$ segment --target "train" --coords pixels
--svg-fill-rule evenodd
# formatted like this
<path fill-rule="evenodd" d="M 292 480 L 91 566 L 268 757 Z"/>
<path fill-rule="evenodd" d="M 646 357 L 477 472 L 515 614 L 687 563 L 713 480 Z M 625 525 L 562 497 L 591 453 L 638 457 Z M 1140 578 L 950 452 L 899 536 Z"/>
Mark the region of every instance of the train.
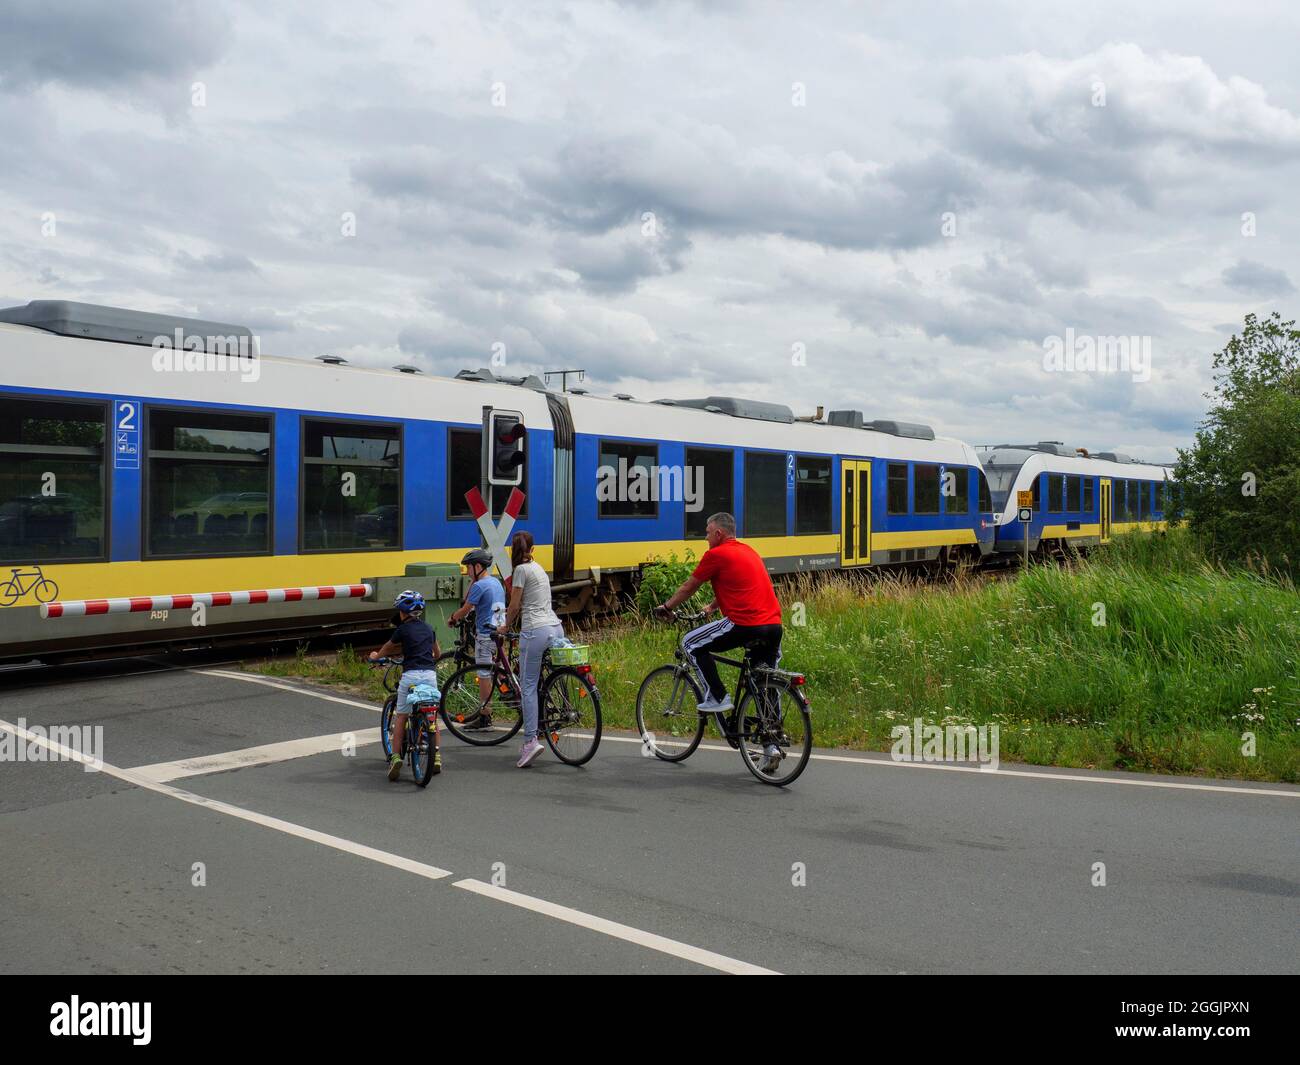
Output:
<path fill-rule="evenodd" d="M 373 628 L 389 617 L 389 604 L 376 597 L 250 602 L 212 610 L 198 629 L 189 611 L 164 609 L 50 618 L 48 604 L 220 591 L 348 585 L 418 575 L 484 543 L 473 505 L 474 489 L 496 523 L 516 491 L 524 493 L 515 528 L 530 531 L 564 613 L 615 609 L 654 560 L 703 554 L 706 517 L 726 510 L 773 574 L 988 563 L 1029 549 L 1037 554 L 1100 545 L 1121 531 L 1162 529 L 1168 523 L 1170 472 L 1114 453 L 1087 454 L 1053 442 L 977 448 L 918 423 L 870 418 L 855 408 L 798 416 L 786 405 L 737 397 L 643 398 L 550 388 L 536 376 L 509 377 L 492 368 L 466 369 L 453 378 L 429 376 L 413 366 L 355 366 L 334 355 L 294 359 L 264 354 L 248 327 L 69 301 L 41 300 L 0 311 L 0 661 L 45 660 L 149 648 L 207 646 L 224 639 Z M 1021 523 L 1016 503 L 1024 490 L 1033 493 L 1033 519 Z"/>

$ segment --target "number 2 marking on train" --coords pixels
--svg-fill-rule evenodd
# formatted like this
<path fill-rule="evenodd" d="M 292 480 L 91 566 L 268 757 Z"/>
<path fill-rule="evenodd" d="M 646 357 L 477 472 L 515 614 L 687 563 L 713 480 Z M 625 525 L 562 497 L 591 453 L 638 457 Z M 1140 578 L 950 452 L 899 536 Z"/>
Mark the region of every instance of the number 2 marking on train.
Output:
<path fill-rule="evenodd" d="M 135 404 L 127 402 L 118 403 L 119 420 L 117 424 L 117 428 L 122 431 L 132 431 L 137 428 L 136 421 L 136 408 Z"/>

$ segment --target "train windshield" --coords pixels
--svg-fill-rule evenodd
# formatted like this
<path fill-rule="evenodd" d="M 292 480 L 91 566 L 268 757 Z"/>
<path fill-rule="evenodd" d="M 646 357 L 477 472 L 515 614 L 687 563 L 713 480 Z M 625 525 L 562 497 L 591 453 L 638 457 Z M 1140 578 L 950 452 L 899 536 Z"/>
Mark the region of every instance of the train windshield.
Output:
<path fill-rule="evenodd" d="M 992 498 L 994 512 L 1001 512 L 1005 510 L 1009 494 L 1016 477 L 1023 464 L 1015 465 L 996 465 L 984 466 Z"/>

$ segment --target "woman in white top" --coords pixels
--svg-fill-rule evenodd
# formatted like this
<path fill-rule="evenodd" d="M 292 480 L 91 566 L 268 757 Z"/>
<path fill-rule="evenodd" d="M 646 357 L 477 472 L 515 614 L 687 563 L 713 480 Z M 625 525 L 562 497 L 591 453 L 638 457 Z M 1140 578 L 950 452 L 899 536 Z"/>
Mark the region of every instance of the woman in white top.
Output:
<path fill-rule="evenodd" d="M 520 626 L 520 671 L 521 677 L 524 739 L 517 765 L 521 768 L 529 766 L 542 753 L 543 745 L 538 737 L 538 689 L 542 660 L 553 639 L 564 636 L 564 631 L 559 619 L 552 609 L 550 580 L 544 569 L 532 559 L 534 539 L 527 531 L 518 531 L 512 538 L 511 562 L 512 568 L 510 597 L 505 624 L 498 630 L 505 635 L 518 618 Z"/>

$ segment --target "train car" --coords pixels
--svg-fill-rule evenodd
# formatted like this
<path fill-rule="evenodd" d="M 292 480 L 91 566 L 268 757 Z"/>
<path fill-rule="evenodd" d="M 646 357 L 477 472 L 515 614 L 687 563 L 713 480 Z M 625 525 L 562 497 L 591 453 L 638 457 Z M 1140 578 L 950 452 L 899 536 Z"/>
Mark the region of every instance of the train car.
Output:
<path fill-rule="evenodd" d="M 1088 453 L 1085 449 L 1068 447 L 1057 441 L 1028 444 L 1004 444 L 978 451 L 990 484 L 996 518 L 995 552 L 1000 555 L 1023 555 L 1027 536 L 1029 553 L 1059 553 L 1070 548 L 1086 549 L 1110 542 L 1113 535 L 1134 531 L 1152 531 L 1166 529 L 1173 502 L 1173 483 L 1168 467 L 1143 463 L 1116 452 Z M 1033 518 L 1027 525 L 1017 520 L 1019 492 L 1031 492 Z"/>
<path fill-rule="evenodd" d="M 423 563 L 454 562 L 481 537 L 465 493 L 484 489 L 495 520 L 503 512 L 511 488 L 488 484 L 489 415 L 513 411 L 528 428 L 518 480 L 526 498 L 516 527 L 530 530 L 566 611 L 611 604 L 636 583 L 642 565 L 659 556 L 701 554 L 707 514 L 728 509 L 774 573 L 979 558 L 994 548 L 992 499 L 973 448 L 909 423 L 866 421 L 859 411 L 835 411 L 827 421 L 795 418 L 789 407 L 724 397 L 643 402 L 547 390 L 537 378 L 501 379 L 488 370 L 464 371 L 455 379 L 428 377 L 411 367 L 359 368 L 336 358 L 294 359 L 261 355 L 249 329 L 59 300 L 0 310 L 0 659 L 43 658 L 164 645 L 201 645 L 262 632 L 286 636 L 381 623 L 389 614 L 386 603 L 339 599 L 222 606 L 197 629 L 190 610 L 151 610 L 103 616 L 42 618 L 42 603 L 343 584 L 402 574 Z"/>

